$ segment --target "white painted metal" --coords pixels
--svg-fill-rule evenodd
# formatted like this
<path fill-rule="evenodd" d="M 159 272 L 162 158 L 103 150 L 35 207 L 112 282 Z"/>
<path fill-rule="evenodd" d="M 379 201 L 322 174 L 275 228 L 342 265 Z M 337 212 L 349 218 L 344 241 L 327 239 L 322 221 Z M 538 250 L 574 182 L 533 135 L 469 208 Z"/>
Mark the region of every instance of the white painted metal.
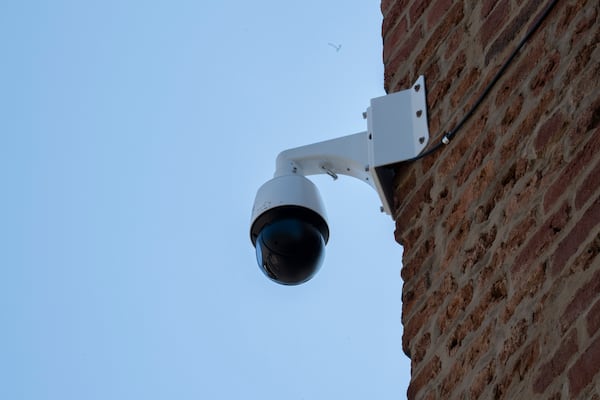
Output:
<path fill-rule="evenodd" d="M 251 226 L 257 218 L 265 212 L 279 206 L 295 205 L 304 207 L 312 210 L 318 213 L 327 223 L 327 218 L 324 205 L 318 190 L 312 181 L 300 174 L 289 174 L 276 177 L 268 181 L 260 187 L 257 193 L 252 211 L 251 222 Z"/>
<path fill-rule="evenodd" d="M 305 178 L 301 185 L 289 177 L 304 176 L 319 174 L 328 174 L 336 179 L 338 175 L 347 175 L 359 179 L 373 187 L 378 193 L 382 202 L 382 210 L 388 214 L 392 213 L 393 204 L 390 172 L 387 167 L 415 157 L 424 150 L 429 140 L 424 76 L 420 76 L 410 89 L 372 99 L 367 112 L 367 131 L 283 151 L 277 156 L 275 178 L 264 185 L 259 190 L 253 211 L 252 222 L 264 211 L 279 205 L 300 205 L 309 207 L 321 214 L 325 218 L 324 209 L 315 186 Z"/>
<path fill-rule="evenodd" d="M 355 134 L 291 149 L 281 153 L 277 156 L 275 177 L 292 173 L 306 175 L 329 174 L 334 176 L 339 174 L 351 176 L 366 182 L 372 185 L 369 169 L 368 150 L 368 136 L 367 131 Z"/>
<path fill-rule="evenodd" d="M 377 167 L 396 163 L 413 158 L 425 149 L 429 139 L 424 77 L 420 76 L 411 89 L 409 89 L 372 99 L 371 104 L 367 111 L 368 131 L 372 139 L 369 155 L 371 165 Z"/>

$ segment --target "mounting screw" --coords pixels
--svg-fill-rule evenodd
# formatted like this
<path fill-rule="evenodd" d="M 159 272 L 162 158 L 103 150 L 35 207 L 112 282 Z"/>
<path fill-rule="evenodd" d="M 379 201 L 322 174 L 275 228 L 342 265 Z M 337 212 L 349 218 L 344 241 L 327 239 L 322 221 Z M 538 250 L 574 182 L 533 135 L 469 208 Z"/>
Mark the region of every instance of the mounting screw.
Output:
<path fill-rule="evenodd" d="M 367 119 L 367 112 L 363 112 L 362 115 L 363 119 Z"/>

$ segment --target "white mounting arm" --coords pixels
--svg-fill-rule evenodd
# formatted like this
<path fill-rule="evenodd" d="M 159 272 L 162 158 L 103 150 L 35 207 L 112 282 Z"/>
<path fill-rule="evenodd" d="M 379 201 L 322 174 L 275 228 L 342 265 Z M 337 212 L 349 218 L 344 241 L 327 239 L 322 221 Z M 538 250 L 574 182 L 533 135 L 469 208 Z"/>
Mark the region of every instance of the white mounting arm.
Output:
<path fill-rule="evenodd" d="M 368 131 L 359 133 L 283 151 L 277 156 L 275 176 L 297 173 L 303 175 L 327 174 L 337 179 L 338 174 L 351 176 L 366 182 L 377 191 L 383 204 L 382 210 L 391 215 L 393 204 L 393 182 L 394 172 L 391 165 L 416 157 L 427 145 L 429 138 L 424 76 L 420 76 L 411 88 L 371 100 L 371 105 L 366 111 Z"/>

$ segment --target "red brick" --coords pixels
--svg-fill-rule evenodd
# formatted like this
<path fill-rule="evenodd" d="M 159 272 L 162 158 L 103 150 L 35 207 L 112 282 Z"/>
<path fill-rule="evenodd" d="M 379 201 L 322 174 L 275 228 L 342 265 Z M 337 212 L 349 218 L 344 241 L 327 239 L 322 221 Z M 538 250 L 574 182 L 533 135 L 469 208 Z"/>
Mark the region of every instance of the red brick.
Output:
<path fill-rule="evenodd" d="M 447 60 L 456 58 L 455 54 L 458 49 L 461 42 L 464 38 L 464 31 L 461 29 L 455 29 L 450 32 L 448 37 L 445 42 L 446 48 L 444 55 L 444 59 Z"/>
<path fill-rule="evenodd" d="M 405 283 L 403 287 L 402 302 L 402 311 L 404 315 L 410 315 L 414 306 L 415 306 L 417 302 L 421 301 L 425 298 L 427 291 L 431 285 L 430 278 L 428 274 L 424 274 L 413 284 L 414 280 Z"/>
<path fill-rule="evenodd" d="M 574 357 L 578 351 L 577 332 L 574 328 L 569 335 L 562 340 L 560 345 L 553 355 L 551 359 L 540 367 L 536 376 L 533 386 L 534 392 L 539 394 L 543 393 L 553 380 L 563 373 L 569 360 Z"/>
<path fill-rule="evenodd" d="M 549 210 L 564 193 L 570 193 L 571 187 L 576 182 L 576 178 L 586 166 L 588 166 L 597 155 L 600 147 L 600 132 L 597 134 L 592 135 L 588 141 L 583 147 L 564 168 L 561 172 L 558 178 L 547 191 L 544 197 L 544 209 Z"/>
<path fill-rule="evenodd" d="M 414 354 L 412 354 L 411 362 L 418 363 L 422 361 L 427 353 L 428 349 L 430 348 L 431 342 L 431 334 L 428 332 L 426 332 L 417 343 L 415 349 Z"/>
<path fill-rule="evenodd" d="M 581 209 L 590 198 L 593 195 L 599 191 L 600 187 L 600 162 L 598 162 L 585 179 L 583 183 L 579 186 L 577 190 L 577 194 L 575 200 L 575 205 L 576 209 Z"/>
<path fill-rule="evenodd" d="M 531 270 L 526 279 L 522 280 L 520 279 L 515 283 L 516 289 L 514 292 L 509 295 L 509 300 L 502 316 L 502 322 L 507 323 L 514 314 L 515 311 L 518 306 L 524 303 L 524 300 L 527 296 L 532 297 L 539 291 L 546 277 L 544 265 L 540 265 L 534 269 Z"/>
<path fill-rule="evenodd" d="M 594 379 L 600 370 L 600 336 L 597 336 L 595 340 L 582 352 L 579 358 L 569 370 L 568 374 L 570 389 L 570 393 L 573 398 L 579 394 L 584 388 L 590 384 L 594 383 Z"/>
<path fill-rule="evenodd" d="M 503 345 L 503 349 L 499 356 L 499 360 L 502 364 L 506 365 L 509 358 L 514 355 L 519 348 L 525 343 L 527 339 L 527 335 L 529 324 L 525 319 L 520 319 L 515 325 L 511 327 L 510 336 L 504 341 Z"/>
<path fill-rule="evenodd" d="M 428 11 L 427 20 L 427 25 L 430 30 L 436 25 L 443 19 L 445 15 L 451 7 L 454 2 L 451 0 L 437 0 L 435 3 L 431 4 Z"/>
<path fill-rule="evenodd" d="M 423 14 L 426 8 L 427 8 L 428 2 L 424 1 L 418 1 L 418 0 L 413 2 L 409 10 L 409 15 L 411 24 L 414 24 Z"/>
<path fill-rule="evenodd" d="M 444 19 L 431 34 L 424 46 L 415 59 L 415 63 L 414 67 L 417 71 L 421 71 L 421 66 L 431 59 L 438 47 L 445 42 L 446 38 L 451 30 L 463 19 L 464 15 L 463 5 L 462 2 L 456 2 L 447 13 Z"/>
<path fill-rule="evenodd" d="M 483 46 L 487 46 L 490 42 L 492 37 L 499 33 L 499 27 L 503 26 L 508 19 L 510 8 L 510 1 L 506 0 L 499 0 L 495 5 L 493 10 L 486 19 L 482 21 L 482 26 L 478 35 Z"/>
<path fill-rule="evenodd" d="M 506 240 L 501 246 L 502 250 L 510 254 L 519 249 L 526 241 L 528 236 L 531 235 L 531 230 L 534 229 L 537 224 L 536 213 L 531 212 L 523 218 L 515 222 L 517 222 L 512 230 L 506 235 L 505 234 Z M 512 219 L 512 215 L 508 217 Z"/>
<path fill-rule="evenodd" d="M 512 42 L 517 43 L 516 39 L 518 34 L 525 31 L 523 29 L 527 22 L 533 20 L 533 15 L 541 3 L 537 0 L 530 0 L 521 9 L 518 15 L 511 20 L 500 33 L 495 41 L 489 47 L 489 49 L 485 55 L 485 65 L 488 65 L 493 58 L 504 50 L 508 44 Z M 532 41 L 539 40 L 541 35 L 538 33 L 536 37 L 532 38 Z M 494 26 L 497 30 L 500 25 Z M 487 43 L 483 43 L 487 48 Z"/>
<path fill-rule="evenodd" d="M 472 282 L 470 282 L 462 288 L 458 293 L 456 293 L 447 306 L 445 313 L 441 313 L 438 319 L 438 324 L 440 333 L 444 333 L 448 321 L 454 320 L 459 312 L 464 312 L 466 308 L 470 303 L 473 297 L 473 286 Z"/>
<path fill-rule="evenodd" d="M 591 0 L 559 2 L 506 71 L 486 101 L 449 146 L 417 162 L 400 164 L 395 187 L 395 238 L 405 245 L 403 260 L 403 350 L 412 357 L 413 376 L 408 398 L 506 398 L 537 397 L 556 400 L 572 391 L 579 398 L 594 398 L 593 387 L 578 387 L 572 364 L 579 362 L 583 350 L 599 335 L 600 295 L 589 294 L 599 290 L 589 282 L 596 276 L 600 250 L 600 218 L 595 200 L 600 196 L 600 101 L 595 90 L 600 83 L 600 67 L 594 62 L 599 36 L 597 7 L 591 7 Z M 471 4 L 441 0 L 427 2 L 383 0 L 385 84 L 386 90 L 407 88 L 419 73 L 427 76 L 429 128 L 435 142 L 445 129 L 452 129 L 546 5 L 536 0 L 487 0 Z"/>
<path fill-rule="evenodd" d="M 410 400 L 415 399 L 420 390 L 427 384 L 431 381 L 436 378 L 440 371 L 442 367 L 442 363 L 438 356 L 434 356 L 421 370 L 416 377 L 414 377 L 411 381 L 407 391 L 407 398 Z"/>
<path fill-rule="evenodd" d="M 565 238 L 560 242 L 552 258 L 552 266 L 551 272 L 553 276 L 557 276 L 567 265 L 568 260 L 577 252 L 588 237 L 590 233 L 600 222 L 600 198 L 598 198 L 585 212 L 573 228 L 569 232 Z"/>
<path fill-rule="evenodd" d="M 422 25 L 415 26 L 410 33 L 402 32 L 403 24 L 401 23 L 398 27 L 399 30 L 393 32 L 389 39 L 390 41 L 384 48 L 384 62 L 388 62 L 392 65 L 406 62 L 417 46 L 423 38 L 423 34 Z"/>
<path fill-rule="evenodd" d="M 382 36 L 385 37 L 394 26 L 397 22 L 399 17 L 404 14 L 407 6 L 408 0 L 383 0 L 381 5 L 383 13 L 384 18 L 382 24 Z M 383 11 L 383 7 L 388 7 L 391 6 L 387 11 Z M 384 3 L 389 3 L 385 5 Z"/>
<path fill-rule="evenodd" d="M 583 316 L 584 311 L 590 306 L 590 304 L 600 296 L 600 268 L 591 278 L 588 282 L 581 286 L 575 294 L 573 298 L 564 311 L 560 319 L 560 325 L 563 330 L 568 329 L 578 317 Z"/>
<path fill-rule="evenodd" d="M 494 103 L 499 106 L 508 102 L 509 97 L 515 93 L 523 92 L 524 83 L 528 77 L 532 70 L 534 70 L 540 58 L 544 56 L 546 50 L 543 41 L 536 43 L 529 43 L 513 61 L 510 67 L 505 72 L 503 76 L 497 83 L 497 95 Z M 500 62 L 488 74 L 485 80 L 486 84 L 490 82 L 492 78 L 500 67 Z M 545 105 L 541 109 L 546 110 Z"/>
<path fill-rule="evenodd" d="M 559 66 L 560 60 L 560 56 L 558 52 L 555 52 L 551 54 L 546 54 L 543 60 L 543 64 L 537 74 L 531 78 L 530 84 L 529 86 L 533 95 L 537 97 L 542 90 L 546 87 L 549 82 L 551 82 Z"/>
<path fill-rule="evenodd" d="M 489 386 L 495 377 L 495 365 L 493 361 L 490 361 L 484 368 L 479 371 L 474 381 L 470 388 L 470 397 L 474 399 L 480 398 L 481 395 L 485 388 Z"/>
<path fill-rule="evenodd" d="M 524 98 L 522 94 L 518 94 L 515 98 L 514 96 L 512 101 L 509 103 L 501 123 L 504 127 L 509 126 L 519 117 L 523 106 Z"/>
<path fill-rule="evenodd" d="M 430 317 L 440 305 L 443 299 L 439 295 L 437 292 L 432 294 L 427 298 L 427 303 L 423 306 L 407 320 L 403 321 L 404 325 L 403 338 L 403 350 L 410 358 L 411 350 L 411 341 L 417 337 L 417 333 L 421 331 Z"/>
<path fill-rule="evenodd" d="M 542 225 L 527 243 L 516 259 L 511 270 L 514 274 L 530 266 L 533 260 L 541 254 L 557 236 L 558 233 L 562 231 L 564 227 L 570 218 L 571 210 L 566 202 L 560 209 L 547 220 Z"/>
<path fill-rule="evenodd" d="M 567 4 L 564 9 L 561 13 L 558 21 L 555 25 L 555 36 L 558 37 L 562 36 L 569 28 L 572 21 L 578 14 L 581 9 L 585 7 L 586 3 L 585 1 L 579 1 L 571 4 Z"/>
<path fill-rule="evenodd" d="M 488 353 L 491 345 L 492 345 L 493 337 L 492 333 L 495 326 L 495 320 L 492 319 L 485 329 L 481 332 L 478 331 L 474 332 L 475 336 L 473 341 L 470 345 L 466 353 L 465 362 L 470 368 L 474 368 L 479 359 L 484 355 Z"/>
<path fill-rule="evenodd" d="M 600 297 L 588 312 L 586 320 L 587 324 L 587 331 L 589 336 L 591 337 L 597 332 L 600 327 Z"/>
<path fill-rule="evenodd" d="M 534 143 L 536 151 L 540 152 L 542 148 L 546 146 L 549 141 L 556 135 L 562 131 L 565 123 L 565 119 L 560 111 L 558 111 L 549 119 L 543 124 L 541 126 L 537 133 L 536 138 Z"/>
<path fill-rule="evenodd" d="M 539 357 L 539 343 L 536 339 L 522 349 L 518 355 L 513 367 L 515 372 L 515 376 L 519 378 L 519 381 L 527 380 L 531 380 L 532 369 L 538 361 Z"/>
<path fill-rule="evenodd" d="M 404 48 L 405 44 L 410 42 L 410 46 L 415 46 L 417 43 L 417 39 L 409 37 L 408 32 L 408 24 L 407 20 L 405 16 L 400 17 L 399 21 L 392 31 L 389 31 L 387 35 L 384 37 L 383 44 L 383 61 L 385 64 L 396 51 L 400 45 Z"/>
<path fill-rule="evenodd" d="M 457 108 L 462 105 L 464 107 L 471 107 L 470 101 L 473 101 L 474 98 L 473 93 L 476 87 L 476 84 L 479 80 L 480 76 L 480 72 L 479 68 L 475 67 L 475 68 L 470 69 L 466 75 L 455 88 L 452 95 L 450 99 L 450 104 L 453 108 Z"/>
<path fill-rule="evenodd" d="M 401 203 L 398 210 L 397 219 L 398 223 L 402 225 L 408 226 L 410 222 L 413 218 L 417 218 L 420 213 L 425 206 L 427 204 L 431 203 L 431 196 L 430 192 L 433 185 L 433 179 L 429 177 L 426 181 L 422 182 L 416 190 L 413 189 L 414 195 L 408 199 L 408 202 Z"/>
<path fill-rule="evenodd" d="M 419 272 L 430 258 L 434 251 L 435 247 L 435 242 L 432 240 L 425 240 L 421 245 L 414 248 L 405 248 L 403 256 L 403 267 L 401 271 L 401 277 L 407 284 Z"/>
<path fill-rule="evenodd" d="M 482 20 L 489 15 L 489 14 L 497 3 L 497 0 L 485 0 L 481 2 L 481 20 Z"/>
<path fill-rule="evenodd" d="M 452 398 L 452 394 L 458 382 L 462 380 L 465 375 L 466 371 L 466 366 L 462 357 L 461 358 L 453 360 L 454 362 L 444 371 L 448 372 L 441 382 L 440 389 L 440 397 L 446 399 Z"/>

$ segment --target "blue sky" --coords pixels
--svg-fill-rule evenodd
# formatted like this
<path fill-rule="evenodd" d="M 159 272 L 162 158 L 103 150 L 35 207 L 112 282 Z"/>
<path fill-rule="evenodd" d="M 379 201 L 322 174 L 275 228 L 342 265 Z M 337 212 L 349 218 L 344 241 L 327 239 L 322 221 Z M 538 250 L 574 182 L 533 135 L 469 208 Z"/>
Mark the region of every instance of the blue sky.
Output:
<path fill-rule="evenodd" d="M 0 221 L 0 399 L 227 399 L 250 398 L 277 399 L 403 399 L 409 379 L 409 361 L 401 350 L 401 247 L 393 241 L 394 221 L 379 212 L 378 195 L 364 183 L 344 176 L 334 182 L 327 175 L 310 178 L 319 186 L 328 213 L 331 235 L 322 269 L 312 281 L 297 287 L 276 286 L 258 270 L 248 233 L 250 213 L 256 189 L 273 175 L 276 156 L 281 150 L 366 130 L 362 115 L 371 98 L 384 95 L 379 1 L 227 2 L 172 1 L 59 1 L 4 2 L 0 7 L 0 182 L 2 186 Z M 343 45 L 338 53 L 329 42 Z"/>

